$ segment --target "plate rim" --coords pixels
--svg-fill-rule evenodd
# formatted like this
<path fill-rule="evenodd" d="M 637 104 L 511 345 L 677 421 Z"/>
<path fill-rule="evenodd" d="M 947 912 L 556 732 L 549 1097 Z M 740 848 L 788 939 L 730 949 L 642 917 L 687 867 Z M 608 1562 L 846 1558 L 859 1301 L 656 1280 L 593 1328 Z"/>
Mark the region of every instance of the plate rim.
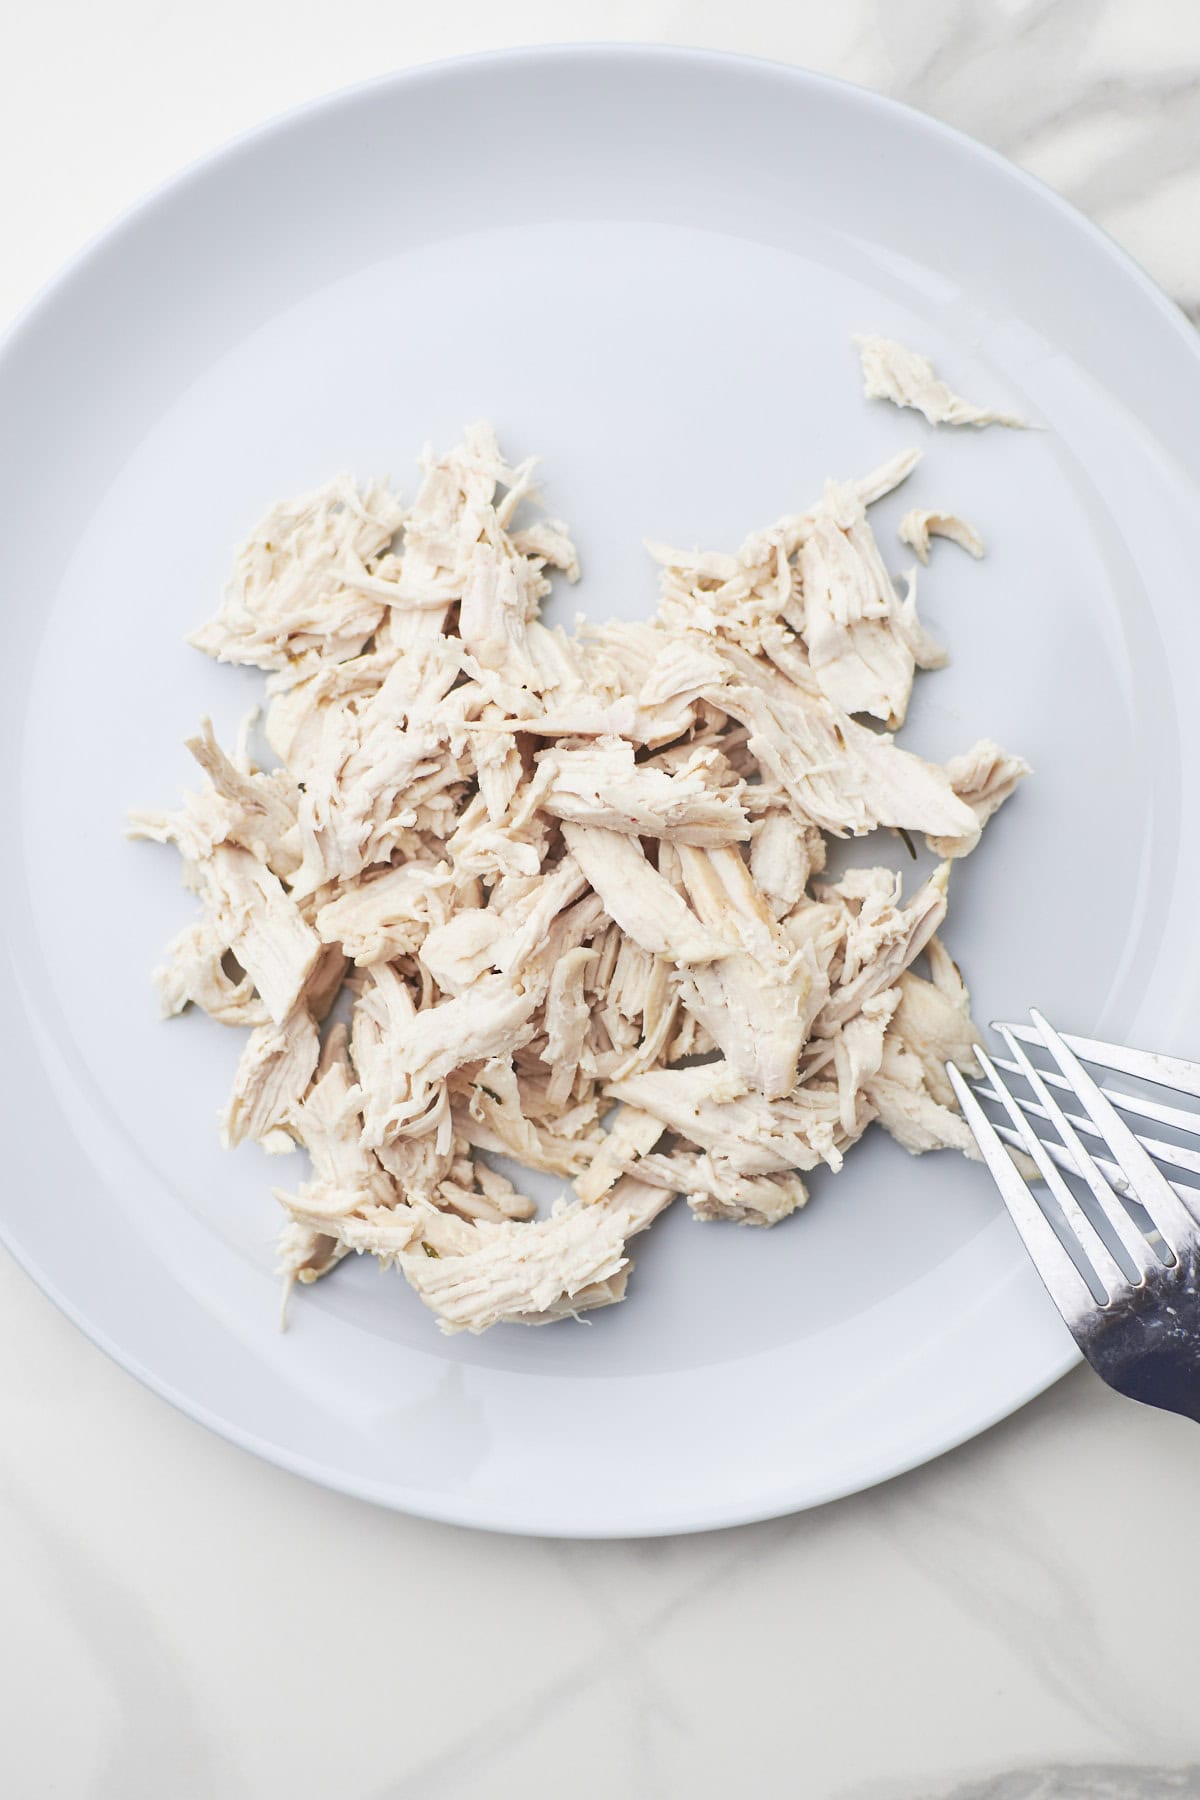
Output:
<path fill-rule="evenodd" d="M 470 1496 L 447 1498 L 447 1504 L 424 1502 L 419 1494 L 400 1500 L 386 1483 L 345 1476 L 335 1465 L 324 1465 L 256 1435 L 191 1398 L 123 1348 L 102 1328 L 92 1324 L 69 1297 L 11 1240 L 0 1213 L 0 1243 L 58 1311 L 121 1370 L 184 1417 L 258 1459 L 321 1488 L 395 1513 L 432 1522 L 507 1536 L 568 1541 L 621 1541 L 683 1536 L 753 1525 L 816 1510 L 888 1483 L 936 1461 L 995 1428 L 1057 1384 L 1084 1360 L 1067 1334 L 1060 1359 L 1012 1404 L 1007 1400 L 939 1438 L 937 1448 L 920 1448 L 882 1466 L 880 1472 L 866 1480 L 852 1476 L 832 1483 L 803 1500 L 782 1503 L 776 1498 L 732 1515 L 715 1516 L 701 1506 L 684 1521 L 648 1515 L 634 1523 L 559 1525 L 552 1529 L 531 1518 L 498 1517 L 499 1508 L 469 1504 Z"/>
<path fill-rule="evenodd" d="M 28 297 L 0 334 L 0 371 L 20 357 L 23 337 L 47 307 L 125 237 L 214 171 L 250 153 L 256 144 L 316 118 L 358 105 L 362 99 L 390 89 L 401 103 L 406 92 L 427 83 L 452 80 L 458 70 L 502 72 L 511 63 L 549 66 L 603 58 L 757 72 L 792 82 L 801 90 L 831 93 L 878 116 L 897 118 L 953 151 L 982 161 L 1057 215 L 1063 224 L 1092 242 L 1132 282 L 1194 360 L 1200 361 L 1200 337 L 1184 312 L 1133 256 L 1101 226 L 1036 176 L 969 134 L 896 99 L 844 79 L 771 58 L 701 47 L 614 39 L 516 46 L 436 59 L 389 71 L 312 97 L 258 122 L 191 159 L 143 192 L 94 233 Z M 534 1519 L 504 1516 L 504 1507 L 466 1493 L 438 1495 L 436 1503 L 383 1482 L 346 1474 L 248 1430 L 182 1390 L 117 1341 L 26 1252 L 7 1213 L 0 1208 L 0 1243 L 59 1311 L 112 1361 L 188 1418 L 268 1463 L 339 1493 L 423 1519 L 515 1535 L 597 1540 L 664 1536 L 730 1528 L 824 1505 L 895 1478 L 952 1451 L 1016 1413 L 1057 1382 L 1082 1360 L 1065 1331 L 1062 1353 L 1032 1380 L 1019 1385 L 1000 1402 L 922 1438 L 901 1456 L 882 1461 L 873 1475 L 850 1474 L 814 1490 L 811 1483 L 790 1497 L 774 1495 L 759 1507 L 697 1506 L 689 1518 L 627 1515 L 610 1526 L 593 1523 L 546 1525 Z"/>
<path fill-rule="evenodd" d="M 1075 228 L 1081 228 L 1125 268 L 1185 344 L 1198 334 L 1179 305 L 1134 256 L 1103 227 L 1046 182 L 980 139 L 906 102 L 847 79 L 775 58 L 696 45 L 617 39 L 590 39 L 509 46 L 442 57 L 394 69 L 325 92 L 280 110 L 189 159 L 137 195 L 96 230 L 31 293 L 0 332 L 0 362 L 5 361 L 34 317 L 95 258 L 179 191 L 250 149 L 256 141 L 390 87 L 398 89 L 446 76 L 461 68 L 480 69 L 516 61 L 552 61 L 608 55 L 747 68 L 844 95 L 851 102 L 896 115 L 989 164 L 1047 203 Z"/>

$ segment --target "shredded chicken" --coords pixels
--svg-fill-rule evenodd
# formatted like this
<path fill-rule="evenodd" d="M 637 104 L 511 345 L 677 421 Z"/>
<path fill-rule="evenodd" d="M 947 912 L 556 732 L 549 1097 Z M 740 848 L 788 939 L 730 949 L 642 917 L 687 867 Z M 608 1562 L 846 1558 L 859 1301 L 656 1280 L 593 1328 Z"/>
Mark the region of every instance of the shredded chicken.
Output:
<path fill-rule="evenodd" d="M 976 405 L 962 398 L 937 376 L 931 360 L 893 340 L 872 336 L 861 336 L 854 339 L 859 350 L 866 398 L 886 400 L 901 407 L 920 411 L 930 424 L 983 427 L 994 424 L 1020 429 L 1027 428 L 1028 422 L 1020 417 Z"/>
<path fill-rule="evenodd" d="M 946 766 L 946 772 L 956 796 L 971 808 L 976 820 L 976 830 L 965 837 L 929 836 L 929 846 L 937 854 L 947 857 L 961 856 L 976 845 L 984 825 L 1015 790 L 1018 783 L 1031 772 L 1029 764 L 1022 758 L 1008 753 L 991 740 L 983 739 L 963 755 L 951 759 Z"/>
<path fill-rule="evenodd" d="M 166 1015 L 192 1007 L 249 1030 L 222 1126 L 226 1144 L 308 1152 L 310 1175 L 277 1195 L 286 1218 L 279 1257 L 287 1289 L 319 1279 L 353 1251 L 399 1269 L 446 1332 L 552 1321 L 622 1300 L 631 1267 L 628 1243 L 681 1193 L 697 1218 L 771 1227 L 804 1204 L 812 1171 L 835 1171 L 874 1120 L 911 1150 L 973 1147 L 944 1071 L 947 1059 L 973 1069 L 975 1036 L 963 979 L 941 944 L 952 858 L 966 854 L 1028 767 L 986 739 L 942 769 L 896 746 L 917 671 L 946 661 L 919 622 L 914 581 L 897 592 L 866 510 L 910 475 L 915 451 L 858 480 L 828 482 L 819 501 L 756 532 L 735 553 L 657 548 L 662 600 L 656 620 L 549 630 L 538 616 L 553 570 L 573 582 L 579 563 L 565 525 L 516 517 L 533 502 L 532 463 L 510 468 L 482 424 L 444 456 L 426 452 L 414 504 L 346 479 L 270 510 L 241 551 L 217 614 L 191 641 L 212 656 L 268 672 L 265 735 L 279 766 L 256 768 L 245 743 L 226 754 L 207 720 L 190 744 L 204 778 L 178 812 L 134 814 L 130 834 L 176 844 L 202 915 L 175 937 L 154 976 Z M 823 880 L 828 838 L 859 838 L 881 826 L 925 836 L 944 862 L 906 899 L 889 868 L 866 866 Z M 874 339 L 863 350 L 871 389 L 958 424 L 996 419 L 951 396 L 922 359 Z M 489 1159 L 498 1155 L 574 1184 L 546 1217 Z M 909 512 L 901 534 L 925 562 L 931 531 L 982 550 L 970 528 L 947 514 Z"/>
<path fill-rule="evenodd" d="M 957 515 L 935 511 L 913 509 L 903 515 L 898 528 L 898 534 L 902 542 L 912 548 L 924 566 L 929 562 L 931 536 L 940 536 L 957 544 L 977 560 L 982 558 L 985 552 L 983 539 L 975 528 Z"/>

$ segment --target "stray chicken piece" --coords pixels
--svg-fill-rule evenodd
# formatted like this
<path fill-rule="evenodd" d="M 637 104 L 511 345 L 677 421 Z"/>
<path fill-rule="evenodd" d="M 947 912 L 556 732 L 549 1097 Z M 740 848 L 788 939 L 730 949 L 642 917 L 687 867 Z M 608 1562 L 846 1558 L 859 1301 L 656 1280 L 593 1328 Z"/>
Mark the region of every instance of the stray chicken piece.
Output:
<path fill-rule="evenodd" d="M 935 854 L 951 858 L 965 854 L 977 844 L 984 825 L 1014 792 L 1019 782 L 1033 771 L 1024 759 L 1006 752 L 991 740 L 984 738 L 963 755 L 951 759 L 946 766 L 946 772 L 956 796 L 970 807 L 975 816 L 978 830 L 964 838 L 929 836 L 928 843 Z"/>
<path fill-rule="evenodd" d="M 984 556 L 985 550 L 983 539 L 975 528 L 957 515 L 934 511 L 914 509 L 903 515 L 898 528 L 898 535 L 903 542 L 913 549 L 923 566 L 929 563 L 931 536 L 939 536 L 953 541 L 978 561 Z"/>
<path fill-rule="evenodd" d="M 697 1219 L 771 1227 L 804 1205 L 811 1171 L 831 1171 L 875 1120 L 910 1150 L 973 1147 L 944 1072 L 947 1059 L 972 1069 L 975 1038 L 963 979 L 937 936 L 947 913 L 949 860 L 907 899 L 889 869 L 861 866 L 823 882 L 828 837 L 856 838 L 883 826 L 924 835 L 943 858 L 964 855 L 1028 768 L 987 739 L 940 769 L 894 743 L 918 671 L 946 661 L 919 622 L 913 580 L 898 594 L 866 513 L 913 470 L 914 450 L 751 535 L 737 552 L 659 550 L 661 603 L 655 620 L 552 631 L 537 616 L 554 569 L 573 582 L 579 562 L 562 523 L 516 517 L 533 502 L 532 464 L 506 465 L 489 426 L 475 426 L 444 456 L 427 452 L 411 509 L 378 484 L 361 490 L 346 478 L 270 511 L 240 553 L 218 614 L 192 641 L 216 658 L 269 671 L 266 736 L 281 766 L 265 772 L 221 748 L 208 720 L 190 744 L 204 779 L 178 812 L 134 814 L 130 834 L 176 844 L 203 914 L 174 938 L 154 978 L 168 1016 L 194 1005 L 221 1023 L 250 1028 L 223 1121 L 224 1142 L 307 1152 L 310 1176 L 279 1193 L 284 1290 L 318 1280 L 353 1252 L 400 1270 L 446 1332 L 555 1321 L 622 1300 L 632 1266 L 627 1244 L 681 1193 Z M 865 358 L 892 397 L 961 423 L 994 419 L 950 395 L 923 360 L 878 341 Z M 490 1159 L 499 1156 L 574 1184 L 547 1217 Z M 952 515 L 911 512 L 901 533 L 925 561 L 930 532 L 978 542 Z"/>
<path fill-rule="evenodd" d="M 920 411 L 930 424 L 983 427 L 994 424 L 1020 429 L 1027 428 L 1028 422 L 1020 417 L 975 405 L 962 398 L 937 376 L 931 360 L 893 340 L 872 336 L 859 336 L 854 339 L 860 354 L 865 396 Z"/>
<path fill-rule="evenodd" d="M 882 561 L 862 500 L 852 485 L 829 483 L 800 552 L 804 636 L 816 681 L 824 696 L 849 714 L 867 713 L 894 727 L 904 723 L 916 665 L 936 667 L 945 655 L 916 631 L 915 602 L 910 617 L 901 604 Z"/>

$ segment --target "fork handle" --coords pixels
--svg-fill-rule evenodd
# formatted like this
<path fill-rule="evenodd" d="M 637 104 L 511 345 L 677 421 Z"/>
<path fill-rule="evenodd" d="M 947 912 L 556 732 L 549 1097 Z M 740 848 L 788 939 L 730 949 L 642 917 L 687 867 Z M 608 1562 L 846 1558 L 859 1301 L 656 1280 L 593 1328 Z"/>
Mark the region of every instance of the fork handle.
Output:
<path fill-rule="evenodd" d="M 1200 1424 L 1200 1339 L 1185 1329 L 1169 1327 L 1169 1299 L 1162 1306 L 1163 1333 L 1152 1349 L 1147 1343 L 1145 1322 L 1128 1307 L 1095 1314 L 1089 1330 L 1076 1336 L 1090 1365 L 1109 1385 L 1131 1399 L 1188 1417 Z"/>

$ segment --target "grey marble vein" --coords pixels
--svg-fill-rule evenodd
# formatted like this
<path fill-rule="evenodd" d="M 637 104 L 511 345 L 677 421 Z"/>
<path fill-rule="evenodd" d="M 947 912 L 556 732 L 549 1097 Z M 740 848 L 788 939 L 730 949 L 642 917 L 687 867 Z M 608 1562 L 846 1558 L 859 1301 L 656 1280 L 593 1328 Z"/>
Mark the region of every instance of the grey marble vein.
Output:
<path fill-rule="evenodd" d="M 1200 175 L 1200 57 L 1182 52 L 1157 67 L 1127 69 L 1091 48 L 1106 21 L 1129 9 L 1129 0 L 1032 0 L 1016 6 L 991 0 L 956 0 L 932 9 L 925 0 L 874 0 L 868 35 L 879 45 L 878 84 L 895 97 L 956 126 L 1036 171 L 1044 159 L 1087 132 L 1088 148 L 1055 183 L 1068 199 L 1121 236 L 1121 221 L 1131 210 L 1159 198 L 1181 179 Z M 1181 255 L 1178 246 L 1164 247 L 1162 273 L 1191 317 L 1200 305 L 1200 245 L 1183 256 L 1188 270 L 1182 282 L 1169 278 Z"/>
<path fill-rule="evenodd" d="M 666 1800 L 673 1793 L 668 1768 L 662 1761 L 662 1737 L 684 1728 L 684 1722 L 671 1698 L 647 1674 L 641 1652 L 650 1641 L 689 1608 L 698 1607 L 738 1580 L 748 1565 L 769 1552 L 771 1543 L 788 1537 L 803 1527 L 801 1519 L 793 1518 L 687 1541 L 689 1554 L 699 1544 L 732 1544 L 733 1549 L 716 1570 L 710 1568 L 632 1627 L 621 1627 L 596 1599 L 596 1591 L 589 1583 L 588 1604 L 603 1623 L 608 1637 L 601 1650 L 582 1658 L 521 1705 L 467 1727 L 453 1747 L 424 1760 L 398 1780 L 373 1790 L 368 1800 L 451 1800 L 470 1791 L 468 1784 L 483 1774 L 502 1752 L 533 1739 L 540 1727 L 591 1685 L 617 1680 L 622 1690 L 621 1702 L 634 1756 L 634 1780 L 626 1787 L 634 1800 Z M 629 1562 L 671 1550 L 671 1539 L 624 1544 L 550 1543 L 545 1547 L 571 1567 L 621 1559 Z"/>
<path fill-rule="evenodd" d="M 1045 1688 L 1076 1715 L 1095 1738 L 1115 1745 L 1135 1741 L 1147 1724 L 1114 1670 L 1098 1649 L 1097 1623 L 1082 1571 L 1063 1555 L 1063 1546 L 1021 1507 L 1019 1495 L 1001 1480 L 984 1495 L 960 1482 L 956 1497 L 925 1490 L 918 1510 L 899 1501 L 879 1512 L 896 1548 L 956 1605 L 1030 1667 Z"/>
<path fill-rule="evenodd" d="M 1126 1763 L 1091 1763 L 1055 1763 L 1010 1770 L 948 1786 L 860 1787 L 844 1790 L 835 1800 L 1195 1800 L 1200 1794 L 1200 1764 L 1169 1768 Z"/>
<path fill-rule="evenodd" d="M 83 1544 L 58 1526 L 21 1486 L 11 1468 L 0 1473 L 0 1508 L 16 1517 L 43 1554 L 51 1588 L 57 1592 L 63 1616 L 88 1651 L 95 1672 L 111 1698 L 114 1721 L 111 1736 L 88 1789 L 88 1800 L 127 1800 L 146 1791 L 143 1782 L 147 1766 L 170 1771 L 172 1800 L 209 1800 L 218 1792 L 224 1800 L 237 1800 L 247 1791 L 206 1721 L 170 1643 L 165 1641 L 151 1612 L 135 1592 L 106 1571 L 99 1548 Z"/>

